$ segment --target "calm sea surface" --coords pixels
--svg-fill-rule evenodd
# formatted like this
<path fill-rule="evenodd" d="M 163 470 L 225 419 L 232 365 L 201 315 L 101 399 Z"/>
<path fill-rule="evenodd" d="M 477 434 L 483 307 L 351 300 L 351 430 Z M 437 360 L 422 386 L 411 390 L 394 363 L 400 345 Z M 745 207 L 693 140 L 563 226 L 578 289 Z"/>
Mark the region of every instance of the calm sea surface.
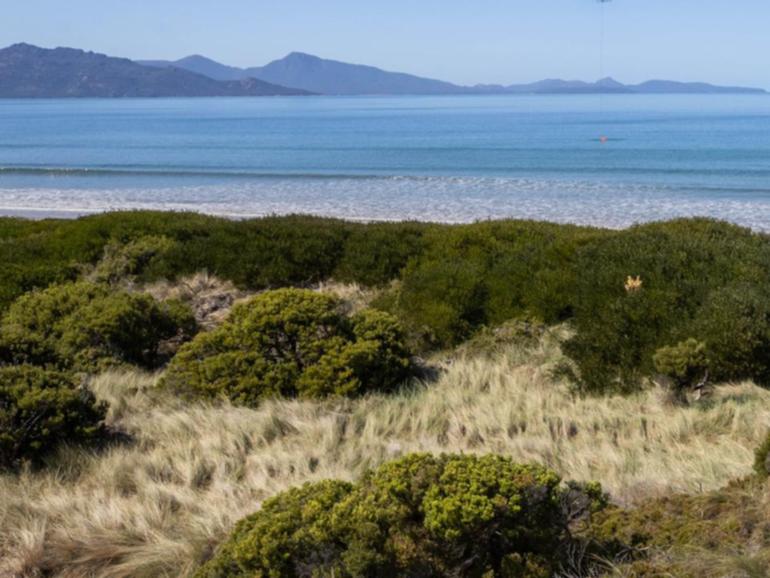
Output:
<path fill-rule="evenodd" d="M 531 218 L 614 226 L 686 215 L 713 216 L 770 231 L 770 96 L 580 96 L 430 97 L 78 100 L 0 100 L 0 214 L 62 215 L 131 208 L 191 210 L 237 217 L 296 212 L 360 219 L 413 219 L 458 222 L 507 217 Z"/>

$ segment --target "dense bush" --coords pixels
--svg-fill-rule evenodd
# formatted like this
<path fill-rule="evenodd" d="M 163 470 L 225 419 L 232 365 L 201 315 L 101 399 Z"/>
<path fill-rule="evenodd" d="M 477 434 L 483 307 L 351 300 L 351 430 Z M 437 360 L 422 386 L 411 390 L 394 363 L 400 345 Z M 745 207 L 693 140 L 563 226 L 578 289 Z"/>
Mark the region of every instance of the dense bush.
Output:
<path fill-rule="evenodd" d="M 203 270 L 248 289 L 261 289 L 313 283 L 335 276 L 366 285 L 382 285 L 395 278 L 408 259 L 421 252 L 421 235 L 429 226 L 415 223 L 373 224 L 369 225 L 303 216 L 274 217 L 236 221 L 190 213 L 136 211 L 101 214 L 73 220 L 28 221 L 0 217 L 0 311 L 25 292 L 76 278 L 84 268 L 93 267 L 101 259 L 118 268 L 107 273 L 108 278 L 116 273 L 134 275 L 141 281 L 176 278 Z M 159 241 L 164 245 L 159 253 L 150 252 L 152 263 L 142 262 L 142 255 L 148 256 L 147 245 Z"/>
<path fill-rule="evenodd" d="M 657 351 L 653 357 L 655 368 L 659 373 L 671 380 L 672 392 L 676 401 L 686 401 L 686 395 L 689 390 L 701 382 L 705 383 L 708 378 L 708 363 L 705 343 L 696 340 L 691 338 L 674 346 L 663 347 Z"/>
<path fill-rule="evenodd" d="M 583 388 L 596 392 L 637 388 L 641 378 L 654 373 L 654 355 L 660 348 L 692 338 L 705 343 L 710 372 L 714 379 L 754 378 L 766 382 L 765 350 L 768 345 L 766 307 L 761 296 L 770 290 L 770 243 L 766 237 L 732 225 L 706 220 L 683 220 L 637 227 L 598 239 L 578 251 L 573 323 L 577 333 L 564 349 L 577 363 Z M 738 347 L 731 352 L 728 343 Z"/>
<path fill-rule="evenodd" d="M 460 343 L 484 325 L 497 325 L 513 318 L 529 316 L 548 322 L 560 321 L 571 317 L 576 271 L 572 265 L 579 247 L 604 233 L 591 229 L 532 222 L 498 221 L 451 227 L 435 227 L 424 235 L 424 251 L 410 261 L 403 274 L 402 284 L 396 296 L 381 303 L 399 312 L 417 338 L 432 347 L 447 347 Z"/>
<path fill-rule="evenodd" d="M 195 329 L 195 320 L 189 308 L 176 301 L 160 303 L 147 295 L 130 293 L 86 281 L 52 286 L 46 290 L 30 292 L 19 298 L 10 308 L 0 321 L 0 348 L 11 363 L 27 363 L 81 371 L 89 371 L 123 363 L 153 368 L 158 362 L 158 347 L 162 341 L 181 335 L 191 335 Z"/>
<path fill-rule="evenodd" d="M 254 405 L 266 397 L 279 396 L 321 397 L 329 395 L 352 395 L 371 390 L 387 390 L 397 385 L 409 375 L 410 359 L 400 327 L 394 318 L 384 312 L 364 311 L 350 318 L 340 313 L 340 302 L 331 296 L 301 289 L 282 289 L 264 293 L 235 307 L 224 324 L 210 332 L 202 334 L 181 349 L 170 364 L 162 381 L 163 385 L 183 394 L 213 398 L 225 396 L 240 404 Z"/>
<path fill-rule="evenodd" d="M 131 280 L 148 272 L 153 266 L 163 268 L 162 261 L 175 247 L 174 242 L 164 236 L 145 236 L 124 244 L 114 241 L 107 244 L 102 258 L 89 276 L 94 281 L 112 284 L 124 280 Z"/>
<path fill-rule="evenodd" d="M 333 274 L 338 281 L 359 283 L 368 286 L 381 286 L 399 277 L 401 271 L 410 259 L 422 253 L 424 244 L 423 237 L 428 226 L 416 223 L 374 223 L 367 225 L 357 225 L 346 240 L 344 252 Z"/>
<path fill-rule="evenodd" d="M 78 386 L 69 375 L 25 365 L 0 367 L 0 468 L 15 467 L 23 461 L 36 461 L 60 443 L 74 443 L 92 440 L 101 434 L 101 423 L 105 416 L 106 407 L 96 402 L 94 397 L 88 389 Z"/>
<path fill-rule="evenodd" d="M 697 219 L 643 225 L 619 232 L 524 221 L 486 222 L 459 226 L 415 223 L 363 224 L 300 216 L 234 221 L 191 214 L 132 212 L 99 215 L 71 221 L 37 222 L 0 218 L 0 310 L 29 290 L 76 278 L 84 270 L 96 269 L 100 279 L 112 280 L 126 275 L 144 281 L 181 276 L 204 270 L 249 290 L 308 285 L 332 277 L 368 285 L 385 286 L 396 277 L 400 281 L 374 304 L 400 317 L 413 345 L 428 349 L 454 346 L 481 331 L 521 317 L 548 323 L 570 320 L 576 332 L 564 349 L 575 362 L 576 376 L 584 391 L 632 391 L 655 372 L 654 355 L 661 349 L 693 338 L 706 345 L 710 376 L 715 380 L 750 378 L 770 384 L 768 357 L 770 296 L 770 238 L 726 223 Z"/>
<path fill-rule="evenodd" d="M 564 507 L 566 491 L 555 473 L 539 466 L 517 464 L 503 457 L 412 455 L 371 472 L 355 485 L 342 482 L 323 482 L 291 490 L 268 500 L 259 512 L 241 521 L 213 559 L 197 574 L 198 578 L 231 578 L 261 576 L 289 577 L 330 576 L 347 577 L 366 576 L 475 577 L 546 578 L 554 575 L 570 547 L 569 515 Z M 591 495 L 600 494 L 595 487 Z"/>
<path fill-rule="evenodd" d="M 691 333 L 706 342 L 706 349 L 709 360 L 708 368 L 713 379 L 719 381 L 751 379 L 762 385 L 770 386 L 770 284 L 751 284 L 744 283 L 728 285 L 714 290 L 697 313 L 692 323 Z"/>

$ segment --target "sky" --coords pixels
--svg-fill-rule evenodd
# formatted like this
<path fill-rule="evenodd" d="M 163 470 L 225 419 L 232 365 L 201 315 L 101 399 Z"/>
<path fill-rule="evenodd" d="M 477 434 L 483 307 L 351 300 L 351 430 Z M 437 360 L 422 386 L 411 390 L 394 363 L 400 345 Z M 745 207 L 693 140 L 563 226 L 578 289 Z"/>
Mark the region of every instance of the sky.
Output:
<path fill-rule="evenodd" d="M 137 59 L 174 59 L 197 53 L 234 66 L 258 66 L 296 51 L 466 84 L 487 83 L 510 84 L 552 78 L 595 80 L 603 74 L 628 83 L 651 79 L 694 80 L 770 88 L 770 33 L 770 0 L 615 0 L 603 6 L 595 0 L 65 0 L 5 0 L 0 23 L 0 46 L 26 42 L 45 47 L 68 46 Z M 604 67 L 600 58 L 602 10 L 605 24 Z"/>

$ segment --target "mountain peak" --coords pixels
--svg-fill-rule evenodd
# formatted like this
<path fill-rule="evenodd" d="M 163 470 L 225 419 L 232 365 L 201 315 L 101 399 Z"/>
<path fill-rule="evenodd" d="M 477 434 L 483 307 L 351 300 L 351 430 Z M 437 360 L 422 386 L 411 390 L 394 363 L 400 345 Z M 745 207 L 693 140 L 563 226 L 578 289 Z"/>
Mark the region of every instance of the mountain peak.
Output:
<path fill-rule="evenodd" d="M 609 76 L 598 80 L 596 83 L 597 86 L 610 87 L 624 87 L 625 85 L 620 82 L 616 80 L 612 77 Z"/>
<path fill-rule="evenodd" d="M 320 57 L 306 53 L 302 52 L 295 52 L 290 53 L 285 57 L 281 60 L 288 61 L 304 62 L 307 63 L 314 62 L 318 62 L 322 60 Z"/>
<path fill-rule="evenodd" d="M 221 82 L 180 67 L 166 66 L 145 66 L 124 58 L 117 58 L 77 49 L 60 47 L 53 49 L 40 48 L 27 44 L 17 44 L 0 51 L 0 98 L 126 97 L 249 96 L 284 95 L 300 95 L 308 92 L 289 88 L 258 80 Z"/>

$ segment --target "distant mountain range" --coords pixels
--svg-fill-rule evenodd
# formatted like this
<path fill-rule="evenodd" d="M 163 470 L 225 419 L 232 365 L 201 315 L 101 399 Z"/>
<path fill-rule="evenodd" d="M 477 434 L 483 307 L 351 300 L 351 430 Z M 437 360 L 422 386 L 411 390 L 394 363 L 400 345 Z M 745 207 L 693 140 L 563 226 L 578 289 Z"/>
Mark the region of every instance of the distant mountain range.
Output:
<path fill-rule="evenodd" d="M 323 59 L 307 54 L 294 52 L 282 59 L 274 61 L 264 66 L 243 69 L 224 65 L 200 55 L 190 56 L 177 61 L 140 61 L 141 64 L 171 68 L 176 67 L 197 72 L 221 81 L 252 77 L 287 86 L 299 87 L 312 92 L 329 95 L 417 95 L 460 94 L 469 92 L 468 88 L 437 80 L 429 79 L 402 73 L 389 72 L 370 66 L 358 65 Z"/>
<path fill-rule="evenodd" d="M 221 81 L 177 67 L 160 68 L 140 65 L 130 60 L 68 48 L 45 49 L 26 44 L 18 44 L 0 50 L 0 98 L 122 97 L 223 96 L 254 96 L 303 95 L 309 93 L 300 89 L 278 86 L 262 80 L 250 78 Z"/>
<path fill-rule="evenodd" d="M 135 61 L 69 48 L 44 49 L 27 44 L 17 44 L 0 50 L 0 98 L 124 97 L 275 96 L 319 94 L 332 95 L 448 95 L 471 94 L 593 94 L 601 93 L 622 94 L 764 94 L 764 89 L 716 86 L 709 84 L 654 80 L 635 85 L 625 85 L 611 78 L 602 79 L 594 83 L 551 79 L 528 84 L 462 86 L 443 81 L 383 70 L 375 67 L 345 63 L 296 52 L 261 67 L 239 68 L 225 65 L 200 55 L 189 56 L 177 61 L 150 60 Z"/>
<path fill-rule="evenodd" d="M 753 94 L 765 93 L 763 89 L 736 87 L 725 87 L 702 83 L 688 83 L 660 80 L 654 80 L 636 85 L 625 85 L 609 77 L 593 83 L 555 79 L 545 80 L 529 84 L 461 86 L 447 82 L 405 74 L 385 71 L 378 68 L 324 59 L 307 54 L 295 52 L 262 67 L 240 68 L 225 65 L 200 55 L 194 55 L 175 61 L 139 61 L 143 64 L 158 67 L 186 69 L 222 81 L 231 81 L 251 77 L 281 85 L 299 88 L 321 94 L 338 95 L 417 94 L 555 94 L 600 93 L 654 94 L 669 93 L 710 94 L 736 93 Z"/>

